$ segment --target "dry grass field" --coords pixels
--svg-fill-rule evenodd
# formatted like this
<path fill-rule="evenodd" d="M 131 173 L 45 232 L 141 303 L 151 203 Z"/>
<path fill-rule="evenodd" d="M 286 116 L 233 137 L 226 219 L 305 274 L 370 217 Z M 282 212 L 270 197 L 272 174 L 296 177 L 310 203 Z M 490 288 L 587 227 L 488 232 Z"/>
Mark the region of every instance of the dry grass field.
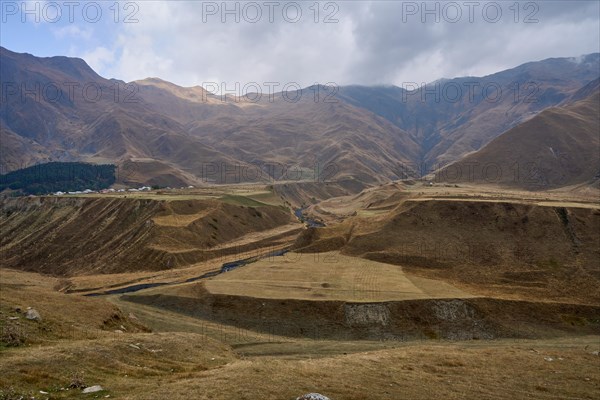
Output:
<path fill-rule="evenodd" d="M 296 224 L 299 230 L 302 226 L 286 206 L 266 204 L 245 196 L 219 193 L 217 198 L 210 199 L 201 194 L 173 195 L 133 192 L 137 195 L 102 195 L 19 198 L 6 200 L 0 215 L 0 227 L 4 234 L 0 242 L 0 253 L 4 266 L 66 276 L 143 271 L 159 271 L 196 264 L 221 256 L 281 245 L 282 239 L 294 232 L 289 225 Z M 286 226 L 284 230 L 277 230 L 245 245 L 236 242 L 251 233 L 262 233 Z M 264 200 L 273 199 L 273 193 L 256 189 L 254 193 L 262 194 Z"/>
<path fill-rule="evenodd" d="M 310 207 L 311 212 L 327 221 L 340 221 L 356 213 L 360 216 L 370 216 L 383 214 L 408 200 L 415 201 L 440 200 L 502 202 L 563 207 L 573 207 L 596 208 L 600 207 L 600 193 L 598 189 L 590 188 L 587 184 L 544 191 L 529 191 L 516 188 L 509 188 L 491 185 L 479 185 L 466 183 L 450 184 L 437 181 L 433 176 L 428 179 L 390 183 L 369 188 L 359 193 L 325 199 L 316 205 Z"/>
<path fill-rule="evenodd" d="M 277 299 L 321 300 L 325 301 L 338 300 L 352 302 L 376 302 L 398 300 L 442 298 L 465 298 L 471 295 L 444 282 L 414 276 L 404 273 L 401 267 L 343 255 L 337 252 L 310 254 L 289 253 L 280 257 L 271 257 L 220 275 L 206 282 L 206 287 L 211 293 Z"/>
<path fill-rule="evenodd" d="M 574 191 L 532 192 L 503 190 L 491 187 L 481 187 L 479 192 L 473 187 L 450 187 L 435 185 L 396 183 L 367 190 L 358 195 L 325 200 L 309 209 L 329 224 L 326 228 L 305 230 L 294 245 L 295 250 L 304 253 L 339 251 L 343 254 L 401 266 L 408 273 L 432 279 L 441 279 L 467 292 L 516 299 L 534 299 L 542 301 L 560 301 L 596 304 L 600 301 L 597 288 L 600 283 L 600 247 L 598 239 L 600 228 L 600 204 L 597 191 L 581 195 Z"/>
<path fill-rule="evenodd" d="M 2 228 L 10 228 L 2 243 L 4 251 L 17 243 L 41 247 L 47 244 L 36 231 L 64 244 L 63 253 L 47 252 L 46 274 L 30 271 L 25 259 L 7 268 L 5 257 L 0 269 L 0 400 L 95 398 L 140 399 L 293 399 L 304 393 L 319 392 L 335 400 L 390 399 L 594 399 L 600 397 L 600 323 L 595 260 L 599 205 L 591 191 L 511 192 L 495 188 L 451 187 L 402 181 L 352 194 L 352 190 L 311 191 L 310 185 L 270 189 L 264 186 L 188 189 L 170 192 L 77 196 L 54 200 L 45 208 L 32 199 L 1 219 Z M 76 227 L 86 237 L 111 232 L 125 253 L 141 244 L 169 254 L 189 254 L 213 234 L 212 223 L 219 233 L 212 246 L 213 255 L 164 268 L 138 268 L 132 258 L 119 258 L 120 269 L 81 269 L 67 276 L 61 273 L 69 267 L 69 247 L 81 246 L 65 227 Z M 307 228 L 297 222 L 279 193 L 293 193 L 292 204 L 310 204 L 312 196 L 321 200 L 305 212 L 328 223 L 327 228 Z M 141 284 L 163 284 L 132 293 L 88 297 L 82 296 Z M 250 258 L 252 262 L 219 275 L 193 280 L 205 274 L 218 272 L 223 264 Z M 477 237 L 480 252 L 461 254 L 459 243 Z M 527 257 L 510 252 L 517 241 L 528 246 Z M 86 396 L 80 386 L 102 385 L 103 390 Z M 41 321 L 25 319 L 28 306 L 40 312 Z M 292 246 L 297 249 L 282 256 L 259 257 Z M 95 228 L 77 222 L 94 214 L 97 220 Z M 137 236 L 151 220 L 154 234 Z M 244 217 L 239 225 L 232 224 L 232 212 Z M 115 223 L 137 210 L 128 224 Z M 100 256 L 93 265 L 107 267 Z M 75 254 L 87 252 L 83 246 Z"/>
<path fill-rule="evenodd" d="M 2 323 L 6 325 L 6 316 L 16 315 L 12 309 L 15 304 L 37 308 L 44 319 L 40 322 L 27 321 L 20 317 L 18 323 L 33 325 L 35 329 L 24 345 L 0 349 L 0 395 L 6 399 L 15 399 L 22 395 L 38 398 L 67 399 L 91 398 L 148 399 L 252 399 L 256 398 L 293 399 L 304 392 L 317 391 L 336 399 L 429 399 L 442 393 L 447 399 L 504 399 L 525 398 L 548 399 L 594 399 L 600 395 L 599 336 L 591 336 L 534 340 L 507 340 L 454 342 L 435 340 L 405 342 L 333 341 L 265 335 L 163 310 L 111 299 L 87 299 L 55 293 L 52 288 L 56 280 L 35 274 L 9 272 L 2 270 Z M 102 312 L 114 310 L 113 300 L 121 308 L 123 317 L 118 326 L 106 326 Z M 94 394 L 83 395 L 76 384 L 101 385 L 105 390 Z M 70 331 L 68 327 L 76 323 L 79 331 Z M 11 286 L 19 285 L 19 296 Z"/>

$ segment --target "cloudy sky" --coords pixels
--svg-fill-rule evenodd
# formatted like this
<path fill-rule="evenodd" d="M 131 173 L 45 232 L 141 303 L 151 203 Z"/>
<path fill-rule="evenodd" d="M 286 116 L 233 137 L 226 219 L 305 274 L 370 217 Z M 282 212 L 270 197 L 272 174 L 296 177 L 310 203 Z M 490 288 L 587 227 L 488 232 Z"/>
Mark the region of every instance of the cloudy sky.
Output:
<path fill-rule="evenodd" d="M 95 2 L 3 1 L 0 44 L 10 50 L 42 56 L 65 55 L 84 58 L 102 76 L 130 81 L 147 77 L 158 77 L 186 86 L 214 82 L 225 83 L 228 88 L 253 82 L 297 83 L 303 87 L 314 83 L 359 84 L 363 85 L 418 83 L 465 75 L 482 76 L 530 61 L 553 57 L 568 57 L 600 51 L 600 1 L 479 2 L 475 1 L 440 2 L 346 1 L 301 2 L 265 1 L 250 2 L 154 1 L 99 1 Z"/>

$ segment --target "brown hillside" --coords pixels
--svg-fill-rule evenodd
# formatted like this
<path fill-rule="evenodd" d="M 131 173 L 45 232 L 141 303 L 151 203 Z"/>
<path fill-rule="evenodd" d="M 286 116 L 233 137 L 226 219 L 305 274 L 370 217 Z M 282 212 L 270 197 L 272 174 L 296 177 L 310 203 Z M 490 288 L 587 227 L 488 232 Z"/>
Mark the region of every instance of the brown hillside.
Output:
<path fill-rule="evenodd" d="M 3 232 L 0 250 L 2 266 L 57 275 L 71 275 L 97 273 L 113 273 L 146 270 L 163 270 L 195 263 L 243 249 L 235 247 L 231 249 L 216 247 L 252 232 L 258 232 L 288 224 L 294 220 L 289 212 L 280 207 L 266 205 L 253 207 L 233 204 L 215 200 L 180 200 L 166 201 L 135 198 L 41 198 L 9 199 L 4 206 L 0 218 L 0 226 Z"/>
<path fill-rule="evenodd" d="M 274 177 L 285 180 L 295 179 L 299 170 L 304 171 L 302 180 L 332 181 L 353 178 L 365 183 L 370 183 L 401 178 L 403 172 L 415 173 L 401 168 L 400 165 L 410 165 L 418 156 L 419 146 L 411 136 L 386 120 L 366 110 L 358 108 L 335 98 L 331 102 L 315 101 L 310 90 L 303 90 L 301 100 L 293 104 L 277 93 L 272 102 L 263 99 L 257 106 L 245 108 L 243 113 L 222 115 L 201 119 L 190 124 L 190 132 L 218 150 L 250 164 L 282 164 L 289 170 L 287 175 Z M 314 173 L 316 168 L 319 172 L 315 178 Z"/>
<path fill-rule="evenodd" d="M 324 228 L 306 230 L 296 243 L 296 247 L 302 252 L 319 252 L 340 249 L 343 254 L 358 256 L 377 261 L 401 265 L 411 272 L 456 283 L 482 294 L 497 293 L 518 297 L 573 300 L 579 296 L 589 302 L 600 301 L 596 288 L 600 281 L 600 253 L 597 233 L 600 229 L 600 209 L 557 207 L 501 202 L 445 200 L 406 201 L 390 212 L 351 218 L 340 224 Z"/>
<path fill-rule="evenodd" d="M 183 184 L 259 182 L 275 179 L 286 181 L 332 181 L 353 179 L 366 184 L 376 184 L 418 175 L 457 160 L 470 152 L 478 150 L 497 136 L 548 108 L 565 102 L 584 84 L 597 77 L 598 54 L 589 55 L 579 64 L 570 59 L 550 59 L 527 64 L 489 76 L 441 80 L 429 86 L 438 96 L 421 97 L 422 89 L 409 94 L 397 87 L 348 87 L 337 89 L 315 86 L 296 92 L 264 94 L 258 101 L 252 95 L 223 97 L 209 93 L 199 86 L 184 88 L 154 77 L 128 83 L 99 77 L 83 60 L 64 57 L 41 58 L 0 48 L 2 81 L 31 87 L 75 81 L 78 86 L 71 99 L 65 86 L 60 101 L 28 97 L 25 102 L 12 86 L 4 89 L 0 112 L 4 148 L 0 154 L 2 169 L 8 171 L 24 164 L 51 161 L 82 161 L 123 164 L 135 159 L 146 159 L 136 180 L 121 182 L 127 184 L 164 184 L 175 187 Z M 480 88 L 491 85 L 502 88 L 499 101 L 489 101 L 479 89 L 472 99 L 465 91 L 456 102 L 440 94 L 447 87 L 464 87 L 473 82 Z M 91 100 L 82 91 L 88 84 L 101 89 L 101 98 Z M 531 102 L 528 86 L 532 81 L 539 90 Z M 269 171 L 269 165 L 277 165 L 278 171 Z M 282 166 L 294 175 L 282 173 Z M 519 84 L 518 94 L 512 87 Z"/>
<path fill-rule="evenodd" d="M 203 166 L 208 163 L 235 165 L 243 164 L 213 149 L 188 134 L 182 124 L 149 106 L 134 85 L 127 85 L 123 82 L 101 78 L 83 60 L 64 57 L 39 58 L 28 54 L 15 53 L 0 47 L 2 81 L 27 88 L 48 87 L 62 90 L 62 96 L 54 101 L 55 94 L 22 97 L 20 92 L 3 87 L 3 99 L 0 103 L 0 125 L 2 129 L 2 149 L 0 163 L 6 171 L 28 166 L 32 163 L 52 161 L 85 161 L 122 164 L 133 158 L 142 158 L 160 161 L 182 171 L 174 180 L 163 174 L 161 179 L 173 186 L 183 180 L 190 183 L 202 178 Z M 75 85 L 70 92 L 65 82 Z M 94 87 L 86 92 L 85 87 Z"/>
<path fill-rule="evenodd" d="M 546 110 L 530 120 L 510 130 L 494 140 L 481 150 L 466 157 L 438 173 L 436 178 L 450 183 L 461 182 L 470 182 L 491 183 L 538 190 L 580 184 L 594 180 L 600 172 L 600 91 L 597 80 L 581 90 L 585 93 L 590 92 L 586 97 L 563 107 L 557 107 Z"/>

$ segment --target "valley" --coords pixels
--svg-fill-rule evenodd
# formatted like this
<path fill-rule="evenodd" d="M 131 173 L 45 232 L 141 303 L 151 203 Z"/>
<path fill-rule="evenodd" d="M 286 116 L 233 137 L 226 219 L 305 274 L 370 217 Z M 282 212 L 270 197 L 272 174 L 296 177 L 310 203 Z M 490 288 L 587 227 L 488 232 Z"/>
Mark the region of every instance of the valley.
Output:
<path fill-rule="evenodd" d="M 77 389 L 65 390 L 80 370 L 87 385 L 102 385 L 102 396 L 137 399 L 169 398 L 250 398 L 254 396 L 285 398 L 316 389 L 338 399 L 423 398 L 423 393 L 443 389 L 448 398 L 511 398 L 515 396 L 593 398 L 600 392 L 598 361 L 600 259 L 597 233 L 600 226 L 600 203 L 593 192 L 568 189 L 540 192 L 476 185 L 431 184 L 428 180 L 408 180 L 374 186 L 352 195 L 341 187 L 313 190 L 308 184 L 240 185 L 137 192 L 5 199 L 0 225 L 3 232 L 0 283 L 3 343 L 1 394 L 48 392 L 52 398 L 81 398 Z M 502 372 L 504 386 L 489 374 L 508 362 L 515 366 L 513 372 Z M 35 308 L 42 316 L 40 321 L 24 319 L 15 309 Z M 296 216 L 300 206 L 307 217 L 325 223 L 321 228 L 300 221 Z M 388 373 L 375 377 L 368 365 L 375 362 Z M 46 372 L 55 358 L 69 364 Z M 271 380 L 257 383 L 256 378 L 269 373 Z M 476 384 L 467 384 L 464 374 L 474 377 Z"/>
<path fill-rule="evenodd" d="M 453 73 L 428 83 L 402 82 L 408 69 L 378 76 L 383 64 L 396 65 L 405 53 L 369 39 L 380 30 L 371 27 L 352 53 L 341 55 L 330 49 L 316 63 L 306 37 L 283 69 L 271 57 L 286 50 L 276 42 L 257 59 L 236 56 L 235 63 L 213 48 L 189 65 L 202 66 L 191 78 L 184 62 L 170 78 L 184 83 L 227 73 L 299 73 L 318 63 L 320 73 L 356 77 L 356 64 L 368 70 L 370 84 L 280 85 L 294 89 L 270 94 L 208 91 L 213 85 L 181 85 L 156 77 L 121 80 L 101 76 L 116 57 L 129 57 L 128 68 L 138 73 L 169 71 L 174 61 L 159 53 L 143 58 L 136 51 L 148 45 L 137 24 L 119 35 L 118 44 L 132 38 L 143 44 L 119 55 L 99 46 L 85 58 L 31 55 L 0 46 L 0 400 L 109 399 L 427 400 L 432 399 L 600 399 L 600 54 L 592 45 L 581 56 L 541 58 L 523 63 L 522 55 L 471 69 L 463 59 L 480 48 L 503 54 L 496 39 L 458 52 L 453 43 L 423 59 L 419 49 L 409 65 L 415 74 Z M 376 7 L 395 7 L 395 2 L 350 3 L 364 19 L 340 31 L 347 35 L 364 28 Z M 64 26 L 48 33 L 47 37 L 92 36 L 88 30 L 64 30 Z M 148 1 L 151 16 L 167 15 L 168 6 Z M 331 65 L 354 56 L 363 60 L 347 69 Z M 443 69 L 450 52 L 460 61 L 455 69 Z M 266 34 L 284 42 L 293 29 Z M 206 36 L 206 42 L 224 44 L 227 36 Z M 205 42 L 194 37 L 185 54 Z M 362 51 L 377 45 L 381 58 Z M 195 13 L 180 14 L 173 29 Z M 409 47 L 418 34 L 399 39 Z M 211 70 L 210 65 L 223 57 L 222 67 Z M 432 37 L 446 37 L 444 25 Z M 48 99 L 49 86 L 61 94 Z M 175 44 L 170 33 L 159 40 Z M 69 46 L 68 54 L 78 54 L 77 46 Z M 82 88 L 96 88 L 95 98 Z M 544 36 L 537 44 L 555 42 Z"/>

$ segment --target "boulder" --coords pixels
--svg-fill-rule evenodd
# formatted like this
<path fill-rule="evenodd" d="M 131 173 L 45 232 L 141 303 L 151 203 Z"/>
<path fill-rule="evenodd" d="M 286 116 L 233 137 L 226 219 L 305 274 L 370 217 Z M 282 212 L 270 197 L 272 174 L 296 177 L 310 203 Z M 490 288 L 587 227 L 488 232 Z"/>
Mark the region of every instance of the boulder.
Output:
<path fill-rule="evenodd" d="M 30 320 L 40 321 L 42 320 L 41 316 L 38 311 L 32 308 L 31 308 L 27 310 L 25 317 Z"/>
<path fill-rule="evenodd" d="M 95 386 L 88 387 L 82 390 L 84 391 L 81 392 L 86 393 L 93 393 L 98 392 L 104 390 L 101 386 L 97 385 L 93 385 Z"/>
<path fill-rule="evenodd" d="M 306 394 L 297 398 L 296 400 L 330 400 L 329 398 L 318 393 L 309 393 L 307 394 Z"/>

